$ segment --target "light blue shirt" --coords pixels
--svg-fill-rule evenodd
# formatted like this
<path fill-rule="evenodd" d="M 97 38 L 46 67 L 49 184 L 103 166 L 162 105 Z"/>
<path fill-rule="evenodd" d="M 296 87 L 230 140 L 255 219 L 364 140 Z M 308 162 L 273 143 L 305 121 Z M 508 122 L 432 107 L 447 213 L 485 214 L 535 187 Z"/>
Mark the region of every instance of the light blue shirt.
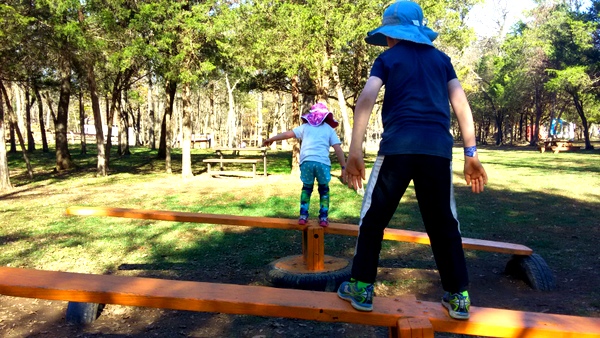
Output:
<path fill-rule="evenodd" d="M 295 128 L 294 127 L 293 131 L 297 139 L 301 140 L 300 159 L 300 164 L 306 161 L 313 161 L 322 163 L 331 166 L 331 162 L 329 156 L 329 151 L 330 147 L 336 144 L 342 144 L 334 129 L 326 123 L 323 123 L 316 127 L 306 123 L 305 123 Z"/>

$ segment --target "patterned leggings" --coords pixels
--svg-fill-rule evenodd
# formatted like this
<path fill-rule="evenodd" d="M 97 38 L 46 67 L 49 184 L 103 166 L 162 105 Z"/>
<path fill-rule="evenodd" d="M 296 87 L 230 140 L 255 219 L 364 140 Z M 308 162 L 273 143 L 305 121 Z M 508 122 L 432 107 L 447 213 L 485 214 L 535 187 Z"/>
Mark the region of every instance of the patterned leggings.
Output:
<path fill-rule="evenodd" d="M 318 184 L 318 191 L 320 195 L 320 203 L 319 218 L 324 218 L 328 217 L 329 203 L 329 188 L 328 184 Z M 303 184 L 300 201 L 300 214 L 307 216 L 309 215 L 310 199 L 313 191 L 314 185 Z"/>
<path fill-rule="evenodd" d="M 301 173 L 301 179 L 303 183 L 300 200 L 300 215 L 309 216 L 310 199 L 314 188 L 314 181 L 317 180 L 318 184 L 318 191 L 320 195 L 320 204 L 319 217 L 324 218 L 328 217 L 329 205 L 329 193 L 330 189 L 328 184 L 331 179 L 330 171 L 331 167 L 322 163 L 311 161 L 305 161 L 300 165 Z"/>

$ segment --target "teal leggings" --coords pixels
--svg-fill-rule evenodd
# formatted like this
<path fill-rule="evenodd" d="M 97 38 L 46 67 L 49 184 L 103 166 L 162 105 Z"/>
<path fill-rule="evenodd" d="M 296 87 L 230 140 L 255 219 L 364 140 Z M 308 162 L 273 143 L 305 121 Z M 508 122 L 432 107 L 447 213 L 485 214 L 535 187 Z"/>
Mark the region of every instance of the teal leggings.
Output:
<path fill-rule="evenodd" d="M 301 179 L 303 183 L 300 200 L 300 215 L 309 216 L 310 199 L 314 188 L 314 181 L 317 180 L 318 184 L 318 191 L 320 195 L 320 204 L 319 217 L 321 218 L 328 217 L 329 203 L 329 186 L 328 184 L 331 178 L 330 167 L 322 163 L 310 161 L 305 161 L 300 165 L 301 173 Z"/>

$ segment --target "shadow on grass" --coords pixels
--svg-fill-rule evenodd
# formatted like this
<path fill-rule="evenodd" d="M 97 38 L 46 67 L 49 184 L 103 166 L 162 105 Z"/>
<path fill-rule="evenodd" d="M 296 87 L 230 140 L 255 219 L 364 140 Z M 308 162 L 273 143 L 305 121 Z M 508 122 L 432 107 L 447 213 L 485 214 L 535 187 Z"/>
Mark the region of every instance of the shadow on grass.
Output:
<path fill-rule="evenodd" d="M 600 229 L 597 224 L 598 212 L 596 203 L 579 203 L 567 198 L 535 193 L 513 193 L 503 190 L 488 190 L 486 201 L 497 200 L 495 204 L 486 204 L 476 199 L 465 188 L 457 190 L 457 197 L 465 207 L 460 210 L 464 236 L 525 244 L 544 257 L 557 277 L 560 289 L 568 289 L 567 281 L 577 280 L 578 290 L 569 292 L 569 299 L 562 298 L 560 302 L 574 302 L 568 306 L 583 306 L 582 302 L 592 302 L 589 297 L 600 282 L 598 272 L 589 269 L 598 263 L 596 245 L 600 239 Z M 278 258 L 301 253 L 301 232 L 295 231 L 246 227 L 227 227 L 214 231 L 207 231 L 211 225 L 173 222 L 150 235 L 141 229 L 136 235 L 145 236 L 141 241 L 150 251 L 144 263 L 124 261 L 104 273 L 118 273 L 147 277 L 249 285 L 265 285 L 264 276 L 266 264 Z M 427 300 L 437 297 L 441 290 L 435 275 L 419 273 L 415 278 L 402 281 L 394 279 L 393 271 L 399 269 L 411 269 L 430 271 L 435 269 L 428 246 L 385 241 L 380 267 L 387 270 L 379 277 L 394 287 L 407 283 L 408 292 L 416 292 Z M 467 256 L 468 264 L 478 266 L 478 275 L 487 270 L 486 277 L 474 276 L 473 284 L 486 282 L 488 287 L 510 287 L 511 279 L 491 270 L 502 269 L 509 256 L 471 251 Z M 218 314 L 175 311 L 163 313 L 157 320 L 153 320 L 151 332 L 160 334 L 162 327 L 178 325 L 180 331 L 189 335 L 202 329 L 205 322 L 224 317 Z M 246 316 L 228 316 L 226 327 L 219 333 L 226 336 L 239 334 L 240 326 L 252 333 L 258 332 L 259 328 L 274 322 L 290 327 L 299 321 L 274 318 L 262 318 Z M 331 235 L 326 238 L 326 255 L 351 258 L 355 238 Z M 420 215 L 407 209 L 418 209 L 413 200 L 402 204 L 397 213 L 403 221 L 394 220 L 391 226 L 419 229 Z M 50 239 L 54 243 L 61 242 L 65 246 L 78 246 L 85 242 L 103 240 L 102 236 L 91 236 L 84 228 Z M 160 242 L 158 238 L 175 230 L 197 239 L 194 244 L 186 248 L 174 250 L 172 246 Z M 347 328 L 347 324 L 311 323 L 315 330 L 324 334 Z M 288 218 L 287 210 L 265 212 L 264 217 Z M 378 336 L 384 336 L 385 328 L 361 327 L 366 331 L 373 331 Z M 494 306 L 499 300 L 482 299 L 477 303 L 481 306 Z M 142 310 L 129 317 L 128 321 L 144 321 Z M 124 232 L 113 240 L 130 241 L 133 234 Z M 109 221 L 105 217 L 92 220 L 96 228 Z M 139 248 L 140 242 L 133 242 L 124 250 L 133 252 Z M 67 332 L 84 332 L 89 329 L 66 327 Z M 542 214 L 554 222 L 536 222 Z M 147 327 L 127 336 L 147 334 Z M 521 306 L 525 310 L 539 310 L 537 305 Z M 287 207 L 283 201 L 275 201 L 274 205 L 283 208 Z M 240 208 L 251 212 L 252 207 L 241 203 Z M 139 221 L 146 227 L 154 225 L 152 221 Z M 62 319 L 45 325 L 61 325 Z M 197 211 L 212 212 L 212 208 L 201 208 Z M 576 216 L 579 220 L 566 222 Z M 541 209 L 539 204 L 550 207 Z M 73 224 L 78 223 L 73 217 Z"/>
<path fill-rule="evenodd" d="M 548 306 L 554 312 L 564 306 L 569 309 L 581 308 L 584 315 L 599 315 L 600 297 L 596 289 L 600 282 L 597 245 L 600 241 L 598 196 L 590 195 L 584 202 L 548 191 L 515 192 L 509 189 L 487 189 L 483 195 L 473 195 L 468 187 L 460 186 L 456 188 L 458 213 L 464 237 L 506 242 L 527 245 L 544 258 L 556 277 L 559 289 L 556 293 L 541 294 L 528 290 L 511 290 L 514 281 L 501 273 L 509 255 L 475 251 L 467 251 L 467 262 L 471 270 L 474 293 L 482 295 L 479 306 L 505 306 L 500 299 L 485 299 L 485 288 L 503 290 L 509 294 L 520 292 L 520 297 L 539 300 L 520 305 L 520 309 L 533 311 Z M 221 283 L 264 285 L 265 265 L 276 259 L 287 256 L 301 254 L 301 232 L 284 230 L 243 227 L 214 227 L 210 225 L 175 222 L 148 230 L 159 222 L 149 221 L 129 221 L 128 225 L 109 218 L 90 218 L 87 222 L 74 217 L 66 223 L 73 230 L 40 235 L 25 232 L 19 235 L 8 235 L 0 238 L 2 244 L 23 241 L 36 243 L 14 258 L 33 256 L 51 245 L 67 248 L 110 240 L 124 243 L 122 258 L 145 247 L 146 255 L 142 262 L 127 259 L 106 269 L 105 273 L 121 273 L 138 276 Z M 512 170 L 525 167 L 552 171 L 559 170 L 572 173 L 598 173 L 600 168 L 578 158 L 587 154 L 582 152 L 567 154 L 543 154 L 524 163 L 522 159 L 514 159 L 515 151 L 507 150 L 504 157 L 500 153 L 494 165 Z M 384 241 L 379 267 L 386 269 L 435 270 L 429 246 Z M 179 312 L 165 313 L 149 327 L 143 327 L 129 336 L 166 335 L 163 327 L 175 325 L 183 335 L 192 335 L 208 321 L 223 319 L 222 315 Z M 230 200 L 230 206 L 244 215 L 256 215 L 257 209 L 263 217 L 291 218 L 295 216 L 297 200 L 272 196 L 259 204 Z M 244 316 L 229 316 L 224 330 L 218 336 L 238 336 L 242 329 L 248 337 L 260 334 L 260 328 L 275 323 L 285 323 L 283 331 L 291 330 L 298 321 Z M 128 158 L 114 159 L 112 170 L 142 175 L 163 172 L 164 161 L 155 159 L 152 151 L 144 151 Z M 423 231 L 413 191 L 409 189 L 389 227 Z M 325 240 L 325 253 L 332 256 L 352 258 L 355 237 L 328 235 Z M 289 151 L 269 153 L 269 173 L 288 173 L 291 162 Z M 37 180 L 49 185 L 55 180 L 89 175 L 94 169 L 95 157 L 86 154 L 86 169 L 62 176 L 49 173 Z M 335 336 L 335 331 L 347 328 L 344 324 L 314 324 L 315 336 Z M 218 213 L 222 197 L 181 211 Z M 440 290 L 439 282 L 434 280 L 417 290 L 426 299 L 438 297 Z M 178 248 L 173 242 L 166 243 L 159 238 L 173 233 L 184 234 L 189 245 Z M 201 159 L 214 156 L 208 151 L 192 155 L 194 169 L 201 165 Z M 356 223 L 359 210 L 337 216 L 342 221 Z M 143 315 L 135 314 L 128 321 L 144 323 Z M 1 198 L 20 198 L 28 189 Z M 110 229 L 96 234 L 93 229 L 104 227 Z M 569 297 L 555 297 L 559 293 L 568 292 Z M 62 325 L 61 319 L 46 325 Z M 380 330 L 376 328 L 361 328 L 375 331 L 379 337 Z M 12 262 L 3 255 L 3 265 Z M 87 330 L 67 327 L 67 330 Z M 374 155 L 366 161 L 373 163 Z M 108 227 L 115 224 L 114 231 Z"/>

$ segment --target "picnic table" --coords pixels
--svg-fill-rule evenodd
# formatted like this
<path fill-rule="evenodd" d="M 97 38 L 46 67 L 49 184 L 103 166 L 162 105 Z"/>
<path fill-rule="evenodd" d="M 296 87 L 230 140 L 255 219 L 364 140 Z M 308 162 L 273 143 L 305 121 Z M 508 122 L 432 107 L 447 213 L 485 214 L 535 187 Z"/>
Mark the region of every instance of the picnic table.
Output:
<path fill-rule="evenodd" d="M 575 151 L 580 149 L 582 147 L 574 146 L 573 145 L 571 141 L 551 140 L 546 140 L 542 146 L 540 146 L 540 152 L 542 153 L 546 151 L 546 150 L 551 151 L 555 153 L 559 153 L 561 151 Z"/>
<path fill-rule="evenodd" d="M 255 159 L 239 158 L 241 159 L 231 158 L 225 158 L 226 155 L 233 156 L 240 156 L 241 152 L 260 153 L 262 158 L 257 160 L 263 161 L 263 173 L 266 178 L 267 174 L 267 153 L 268 147 L 220 147 L 215 149 L 215 152 L 219 159 L 208 159 L 204 161 L 208 163 L 211 162 L 220 162 L 220 170 L 223 171 L 223 163 L 246 163 Z"/>
<path fill-rule="evenodd" d="M 206 143 L 208 148 L 212 148 L 212 135 L 210 134 L 192 134 L 191 137 L 191 147 L 195 149 L 195 144 L 198 143 L 203 144 L 201 143 Z"/>

